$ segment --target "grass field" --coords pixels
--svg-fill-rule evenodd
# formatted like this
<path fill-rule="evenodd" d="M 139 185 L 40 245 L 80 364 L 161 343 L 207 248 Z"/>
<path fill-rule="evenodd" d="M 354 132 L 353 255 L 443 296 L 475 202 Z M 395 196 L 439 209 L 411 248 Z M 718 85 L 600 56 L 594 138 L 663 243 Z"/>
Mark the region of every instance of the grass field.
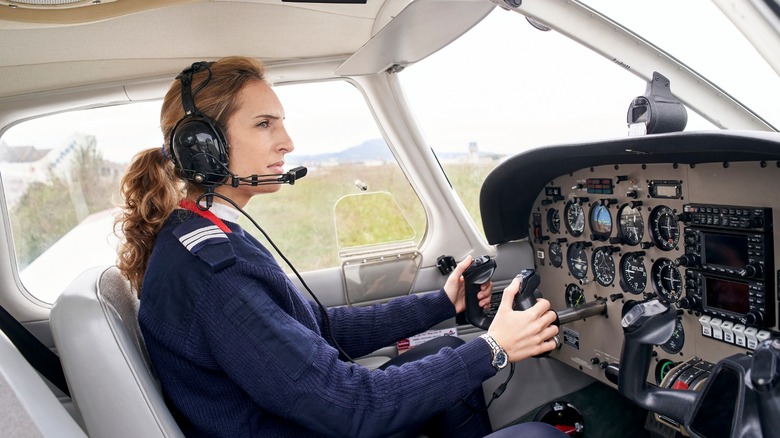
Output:
<path fill-rule="evenodd" d="M 426 232 L 425 214 L 420 200 L 396 164 L 378 166 L 346 165 L 312 168 L 306 177 L 291 187 L 285 186 L 277 193 L 255 197 L 245 209 L 265 230 L 298 270 L 303 271 L 339 266 L 339 241 L 348 245 L 395 241 L 401 236 L 410 236 L 409 225 L 399 216 L 391 203 L 374 202 L 376 198 L 345 197 L 362 193 L 354 182 L 358 179 L 368 187 L 366 193 L 386 192 L 391 194 L 411 226 L 412 240 L 419 244 Z M 447 176 L 479 229 L 483 230 L 479 213 L 479 191 L 483 180 L 497 162 L 476 164 L 456 164 L 444 165 Z M 265 244 L 266 240 L 247 219 L 242 218 L 239 222 L 248 231 Z M 348 208 L 339 208 L 339 229 L 349 231 L 336 233 L 336 204 L 343 199 L 341 207 L 348 202 Z"/>

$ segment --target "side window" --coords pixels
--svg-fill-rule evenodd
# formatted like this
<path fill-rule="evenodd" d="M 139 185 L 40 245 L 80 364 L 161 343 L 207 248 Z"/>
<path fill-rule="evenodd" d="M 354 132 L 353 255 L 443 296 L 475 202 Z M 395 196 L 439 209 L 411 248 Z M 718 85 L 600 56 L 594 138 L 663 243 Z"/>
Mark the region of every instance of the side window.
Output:
<path fill-rule="evenodd" d="M 462 37 L 428 58 L 403 70 L 399 75 L 406 96 L 430 145 L 437 156 L 450 182 L 479 229 L 483 230 L 479 209 L 479 191 L 486 176 L 505 158 L 536 147 L 627 136 L 626 112 L 632 99 L 645 93 L 646 83 L 623 68 L 554 31 L 540 31 L 528 23 L 521 15 L 496 8 L 489 16 Z M 712 125 L 689 109 L 687 129 L 715 129 Z"/>
<path fill-rule="evenodd" d="M 308 175 L 291 186 L 285 186 L 278 192 L 253 198 L 246 208 L 297 268 L 302 271 L 341 266 L 340 255 L 355 254 L 355 248 L 405 244 L 418 245 L 426 232 L 426 217 L 421 203 L 384 139 L 362 95 L 357 88 L 343 80 L 278 86 L 274 89 L 285 109 L 285 124 L 296 148 L 285 158 L 288 166 L 307 166 Z M 247 221 L 241 219 L 242 226 L 264 243 L 264 237 Z"/>
<path fill-rule="evenodd" d="M 160 102 L 152 102 L 70 112 L 27 121 L 11 127 L 0 139 L 0 175 L 12 233 L 16 264 L 22 284 L 31 295 L 44 302 L 53 303 L 64 288 L 79 274 L 90 267 L 116 263 L 116 240 L 113 231 L 115 198 L 119 181 L 133 155 L 140 150 L 162 143 L 159 122 Z"/>
<path fill-rule="evenodd" d="M 17 267 L 22 284 L 31 295 L 44 302 L 53 303 L 61 291 L 79 274 L 90 267 L 116 263 L 116 239 L 113 229 L 119 179 L 137 151 L 163 144 L 159 124 L 160 105 L 158 101 L 70 112 L 24 122 L 10 128 L 0 138 L 0 175 L 10 223 Z M 350 247 L 375 246 L 401 241 L 407 246 L 418 244 L 426 232 L 426 220 L 422 205 L 385 142 L 360 92 L 350 84 L 339 81 L 275 87 L 286 110 L 286 124 L 297 149 L 287 157 L 287 167 L 308 166 L 308 176 L 274 194 L 255 197 L 246 208 L 300 271 L 341 266 L 340 254 Z M 339 209 L 343 241 L 339 243 L 335 222 L 336 206 L 343 197 L 347 208 Z M 242 226 L 263 241 L 263 237 L 248 220 L 241 218 Z M 383 227 L 372 227 L 365 218 L 381 219 Z M 352 197 L 356 195 L 377 194 L 382 196 Z"/>

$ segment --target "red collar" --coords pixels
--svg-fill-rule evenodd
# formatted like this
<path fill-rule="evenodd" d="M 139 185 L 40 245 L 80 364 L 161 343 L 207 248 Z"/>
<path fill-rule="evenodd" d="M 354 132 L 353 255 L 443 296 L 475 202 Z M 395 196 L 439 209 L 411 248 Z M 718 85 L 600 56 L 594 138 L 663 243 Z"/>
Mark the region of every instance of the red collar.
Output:
<path fill-rule="evenodd" d="M 209 220 L 221 229 L 224 233 L 232 233 L 229 227 L 220 219 L 209 210 L 202 210 L 192 201 L 188 199 L 183 199 L 179 202 L 179 206 L 197 214 Z"/>

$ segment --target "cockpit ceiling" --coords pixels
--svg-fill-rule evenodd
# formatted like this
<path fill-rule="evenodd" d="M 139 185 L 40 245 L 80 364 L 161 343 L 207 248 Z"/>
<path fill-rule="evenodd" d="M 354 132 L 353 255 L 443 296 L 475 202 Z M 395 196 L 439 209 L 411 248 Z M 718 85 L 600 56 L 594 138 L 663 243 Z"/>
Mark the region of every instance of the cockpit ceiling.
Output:
<path fill-rule="evenodd" d="M 113 19 L 137 13 L 192 3 L 240 3 L 258 5 L 284 5 L 282 0 L 98 0 L 0 0 L 0 6 L 8 6 L 0 9 L 0 28 L 38 27 L 42 26 L 49 27 L 92 23 L 109 19 Z M 368 0 L 361 4 L 339 4 L 334 0 L 334 3 L 300 2 L 293 5 L 295 9 L 317 11 L 331 14 L 371 19 L 375 19 L 382 7 L 389 3 L 402 3 L 382 0 Z M 402 4 L 409 4 L 408 0 Z"/>
<path fill-rule="evenodd" d="M 289 3 L 277 1 L 118 0 L 92 6 L 35 8 L 6 6 L 12 1 L 0 1 L 0 29 L 0 98 L 5 97 L 104 82 L 111 82 L 169 75 L 191 60 L 212 59 L 234 54 L 253 56 L 268 61 L 348 57 L 360 48 L 400 10 L 408 4 L 408 0 L 369 0 L 365 5 Z"/>

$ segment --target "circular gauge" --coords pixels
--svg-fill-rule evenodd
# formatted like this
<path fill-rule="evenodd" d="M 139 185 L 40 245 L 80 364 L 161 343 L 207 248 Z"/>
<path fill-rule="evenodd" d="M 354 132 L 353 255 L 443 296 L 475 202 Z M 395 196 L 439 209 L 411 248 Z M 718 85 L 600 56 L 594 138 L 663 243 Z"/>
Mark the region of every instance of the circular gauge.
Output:
<path fill-rule="evenodd" d="M 571 308 L 579 306 L 585 303 L 585 297 L 583 289 L 579 286 L 573 283 L 568 285 L 567 285 L 565 293 L 565 300 L 567 308 Z"/>
<path fill-rule="evenodd" d="M 577 279 L 582 279 L 586 277 L 588 270 L 588 263 L 586 250 L 584 245 L 578 242 L 569 246 L 567 253 L 567 263 L 572 276 Z"/>
<path fill-rule="evenodd" d="M 653 288 L 661 300 L 670 303 L 675 303 L 681 298 L 682 290 L 682 277 L 679 270 L 669 258 L 660 258 L 652 265 L 651 274 Z"/>
<path fill-rule="evenodd" d="M 590 210 L 590 227 L 595 239 L 602 240 L 607 240 L 612 232 L 613 224 L 609 209 L 604 205 L 600 203 L 596 203 Z"/>
<path fill-rule="evenodd" d="M 676 322 L 675 328 L 671 338 L 665 343 L 660 346 L 662 350 L 670 354 L 675 354 L 679 353 L 682 349 L 684 345 L 685 339 L 685 335 L 683 326 L 682 321 L 678 318 Z"/>
<path fill-rule="evenodd" d="M 662 206 L 655 207 L 651 212 L 649 218 L 649 225 L 652 239 L 654 244 L 660 249 L 665 251 L 669 251 L 673 249 L 677 246 L 680 234 L 676 216 L 670 207 Z"/>
<path fill-rule="evenodd" d="M 620 285 L 624 291 L 634 294 L 641 294 L 645 289 L 647 281 L 647 273 L 644 264 L 643 252 L 629 252 L 622 256 L 620 262 Z"/>
<path fill-rule="evenodd" d="M 560 233 L 560 215 L 557 209 L 553 208 L 548 210 L 547 215 L 547 223 L 550 233 Z"/>
<path fill-rule="evenodd" d="M 666 378 L 675 366 L 676 367 L 679 363 L 673 361 L 668 359 L 660 359 L 657 363 L 655 369 L 655 381 L 656 385 L 661 386 Z"/>
<path fill-rule="evenodd" d="M 585 217 L 584 212 L 580 203 L 573 201 L 569 201 L 564 207 L 565 224 L 568 231 L 572 236 L 577 237 L 583 234 L 585 226 Z"/>
<path fill-rule="evenodd" d="M 554 267 L 558 268 L 562 266 L 563 260 L 563 255 L 562 250 L 558 242 L 550 242 L 548 250 L 550 262 Z"/>
<path fill-rule="evenodd" d="M 592 257 L 592 264 L 594 279 L 600 284 L 604 286 L 610 286 L 613 282 L 615 278 L 615 264 L 612 255 L 613 250 L 612 247 L 607 246 L 596 248 Z"/>
<path fill-rule="evenodd" d="M 633 207 L 629 204 L 624 204 L 618 212 L 618 217 L 620 237 L 625 244 L 633 246 L 639 244 L 644 236 L 644 222 L 638 207 Z"/>

